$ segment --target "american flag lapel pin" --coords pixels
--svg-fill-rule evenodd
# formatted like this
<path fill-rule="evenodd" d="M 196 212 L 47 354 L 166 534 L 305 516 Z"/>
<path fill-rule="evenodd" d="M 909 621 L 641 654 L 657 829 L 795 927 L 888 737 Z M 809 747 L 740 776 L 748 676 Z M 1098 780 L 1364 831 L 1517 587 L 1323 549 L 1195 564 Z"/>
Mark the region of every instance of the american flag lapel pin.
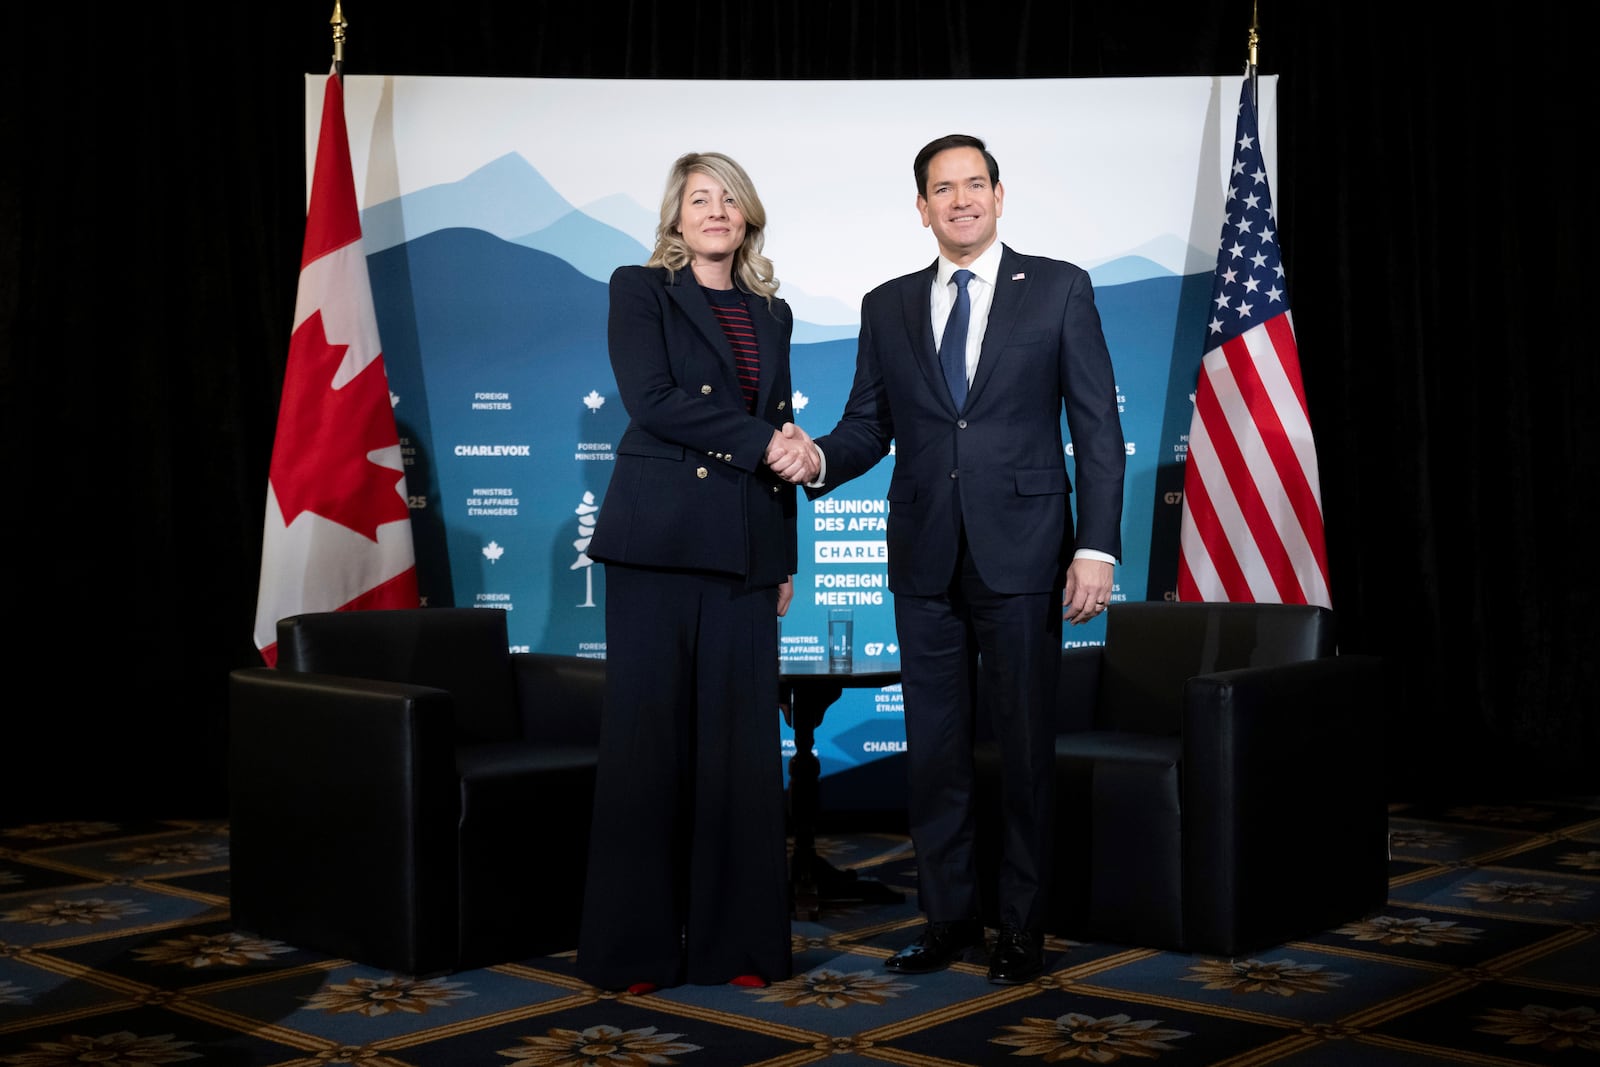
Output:
<path fill-rule="evenodd" d="M 1025 272 L 1020 272 L 1013 275 L 1011 279 L 1013 281 L 1019 281 L 1025 279 Z"/>

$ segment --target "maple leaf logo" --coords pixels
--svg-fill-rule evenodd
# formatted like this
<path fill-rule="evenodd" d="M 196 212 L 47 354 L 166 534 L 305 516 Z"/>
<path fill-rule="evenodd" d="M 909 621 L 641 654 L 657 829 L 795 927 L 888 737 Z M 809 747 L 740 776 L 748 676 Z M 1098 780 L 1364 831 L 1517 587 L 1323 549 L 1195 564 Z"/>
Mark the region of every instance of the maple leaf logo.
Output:
<path fill-rule="evenodd" d="M 791 404 L 794 411 L 803 411 L 808 405 L 811 399 L 798 389 L 792 392 Z"/>
<path fill-rule="evenodd" d="M 593 389 L 583 399 L 585 406 L 592 412 L 597 412 L 605 404 L 605 397 Z"/>
<path fill-rule="evenodd" d="M 304 321 L 291 337 L 288 365 L 269 476 L 286 524 L 307 511 L 344 526 L 375 542 L 380 524 L 408 518 L 407 501 L 397 489 L 405 475 L 368 459 L 369 453 L 399 445 L 381 355 L 339 390 L 331 384 L 349 346 L 329 344 L 320 309 Z"/>
<path fill-rule="evenodd" d="M 492 539 L 488 544 L 483 547 L 482 553 L 492 564 L 497 562 L 500 557 L 504 554 L 505 549 Z"/>

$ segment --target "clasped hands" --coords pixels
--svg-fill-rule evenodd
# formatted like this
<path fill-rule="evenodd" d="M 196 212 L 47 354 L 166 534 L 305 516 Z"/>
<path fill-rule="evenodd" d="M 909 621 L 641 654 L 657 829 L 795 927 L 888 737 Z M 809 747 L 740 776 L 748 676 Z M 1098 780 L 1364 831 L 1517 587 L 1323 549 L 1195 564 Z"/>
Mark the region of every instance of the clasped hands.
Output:
<path fill-rule="evenodd" d="M 791 422 L 784 424 L 780 431 L 775 429 L 764 457 L 766 464 L 780 477 L 794 484 L 805 484 L 815 481 L 821 470 L 820 453 L 809 434 Z"/>

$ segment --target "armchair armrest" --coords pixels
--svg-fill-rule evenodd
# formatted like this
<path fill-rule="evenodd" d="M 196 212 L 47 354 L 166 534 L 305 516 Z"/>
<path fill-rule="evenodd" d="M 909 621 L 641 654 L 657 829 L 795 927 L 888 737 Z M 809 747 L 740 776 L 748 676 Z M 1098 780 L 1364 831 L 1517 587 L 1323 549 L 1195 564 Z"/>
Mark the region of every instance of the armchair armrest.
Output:
<path fill-rule="evenodd" d="M 1370 656 L 1346 655 L 1199 675 L 1188 680 L 1183 691 L 1183 732 L 1185 761 L 1191 785 L 1207 787 L 1208 792 L 1236 791 L 1253 783 L 1278 781 L 1278 776 L 1298 774 L 1294 761 L 1305 761 L 1308 766 L 1329 766 L 1349 760 L 1362 765 L 1376 758 L 1379 750 L 1373 743 L 1382 696 L 1380 660 Z"/>
<path fill-rule="evenodd" d="M 452 696 L 442 690 L 416 685 L 265 668 L 243 668 L 230 673 L 228 758 L 233 916 L 242 928 L 416 973 L 430 959 L 455 958 L 456 936 L 453 921 L 431 929 L 422 917 L 456 915 L 457 823 L 461 797 L 456 773 Z M 323 886 L 338 886 L 337 898 L 303 909 L 292 904 Z M 403 955 L 386 956 L 402 943 Z"/>
<path fill-rule="evenodd" d="M 281 787 L 293 780 L 324 781 L 344 799 L 357 803 L 375 787 L 425 788 L 431 780 L 414 781 L 418 772 L 437 771 L 442 776 L 432 780 L 453 790 L 453 697 L 443 690 L 410 684 L 259 667 L 234 670 L 230 676 L 230 771 L 242 776 L 241 788 L 275 779 Z"/>
<path fill-rule="evenodd" d="M 1187 908 L 1191 935 L 1197 943 L 1224 946 L 1274 944 L 1281 930 L 1317 925 L 1320 907 L 1330 923 L 1343 920 L 1352 895 L 1379 905 L 1386 890 L 1386 818 L 1378 725 L 1383 693 L 1381 660 L 1372 656 L 1345 655 L 1196 676 L 1185 684 L 1183 702 L 1183 798 L 1189 856 L 1220 874 L 1193 889 Z M 1284 894 L 1283 885 L 1311 886 L 1305 895 Z M 1328 868 L 1327 856 L 1343 857 L 1335 871 Z"/>
<path fill-rule="evenodd" d="M 542 653 L 514 653 L 512 663 L 516 701 L 522 718 L 524 739 L 544 744 L 589 746 L 599 744 L 600 719 L 604 703 L 606 660 Z"/>
<path fill-rule="evenodd" d="M 1103 646 L 1068 648 L 1061 655 L 1061 670 L 1058 682 L 1056 728 L 1057 733 L 1078 732 L 1092 729 L 1103 660 Z"/>

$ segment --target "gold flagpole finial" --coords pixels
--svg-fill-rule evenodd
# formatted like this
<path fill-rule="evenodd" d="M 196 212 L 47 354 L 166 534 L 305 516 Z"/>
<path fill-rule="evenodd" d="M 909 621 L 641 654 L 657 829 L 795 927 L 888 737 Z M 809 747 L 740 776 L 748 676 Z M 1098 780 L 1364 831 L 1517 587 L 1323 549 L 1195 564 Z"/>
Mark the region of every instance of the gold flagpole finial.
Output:
<path fill-rule="evenodd" d="M 330 21 L 334 46 L 333 59 L 336 68 L 342 72 L 343 54 L 345 40 L 348 23 L 343 15 L 339 0 L 335 0 L 333 11 Z"/>

